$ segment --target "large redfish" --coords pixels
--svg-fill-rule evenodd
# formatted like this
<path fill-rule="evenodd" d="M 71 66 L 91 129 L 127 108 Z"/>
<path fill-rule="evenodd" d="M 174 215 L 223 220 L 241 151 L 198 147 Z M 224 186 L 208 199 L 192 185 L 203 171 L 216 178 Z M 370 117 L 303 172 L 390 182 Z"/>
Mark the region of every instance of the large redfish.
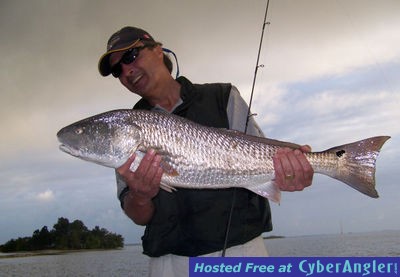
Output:
<path fill-rule="evenodd" d="M 209 189 L 220 189 L 232 187 L 241 187 L 274 201 L 280 201 L 280 191 L 274 184 L 274 170 L 272 158 L 277 150 L 282 147 L 299 148 L 296 144 L 251 136 L 235 131 L 206 127 L 177 116 L 157 112 L 138 110 L 115 110 L 93 116 L 65 127 L 57 133 L 58 138 L 61 143 L 60 149 L 73 156 L 109 167 L 118 168 L 135 152 L 141 157 L 150 148 L 155 149 L 163 158 L 162 164 L 164 171 L 161 184 L 164 189 L 178 188 Z M 305 154 L 315 172 L 330 176 L 343 182 L 357 190 L 371 197 L 377 198 L 378 194 L 375 188 L 375 163 L 380 149 L 389 136 L 379 136 L 331 148 L 324 151 Z"/>

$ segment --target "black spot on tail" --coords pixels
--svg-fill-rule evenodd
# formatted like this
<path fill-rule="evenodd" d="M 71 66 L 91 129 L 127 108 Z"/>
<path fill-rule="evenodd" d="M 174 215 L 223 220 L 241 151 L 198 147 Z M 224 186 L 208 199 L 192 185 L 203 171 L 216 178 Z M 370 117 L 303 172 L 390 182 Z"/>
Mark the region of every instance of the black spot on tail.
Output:
<path fill-rule="evenodd" d="M 344 155 L 346 151 L 345 150 L 341 150 L 336 152 L 337 157 L 342 157 L 343 155 L 343 153 Z"/>

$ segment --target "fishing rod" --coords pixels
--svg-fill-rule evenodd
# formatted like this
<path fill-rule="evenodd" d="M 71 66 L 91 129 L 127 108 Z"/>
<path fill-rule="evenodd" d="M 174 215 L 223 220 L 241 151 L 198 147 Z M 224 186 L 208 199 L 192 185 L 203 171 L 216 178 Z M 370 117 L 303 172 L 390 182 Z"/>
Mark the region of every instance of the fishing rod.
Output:
<path fill-rule="evenodd" d="M 271 23 L 266 21 L 268 12 L 269 4 L 269 0 L 267 0 L 263 23 L 262 25 L 262 29 L 259 46 L 255 69 L 252 86 L 248 108 L 246 122 L 245 126 L 244 133 L 247 133 L 248 125 L 250 118 L 251 117 L 255 115 L 256 114 L 251 114 L 251 107 L 253 99 L 255 86 L 258 70 L 259 68 L 264 66 L 265 65 L 260 65 L 259 62 L 262 46 L 263 39 L 266 25 L 268 25 Z M 236 189 L 234 189 L 233 192 L 232 198 L 232 202 L 226 230 L 224 245 L 221 256 L 225 257 L 227 245 L 228 243 L 229 233 L 233 214 L 234 206 L 236 199 Z"/>
<path fill-rule="evenodd" d="M 261 35 L 258 52 L 255 69 L 252 86 L 250 97 L 250 99 L 248 109 L 246 123 L 244 133 L 247 133 L 247 131 L 249 120 L 254 114 L 251 114 L 251 108 L 253 100 L 255 86 L 258 70 L 260 67 L 264 67 L 263 63 L 260 66 L 259 62 L 262 46 L 263 39 L 266 25 L 270 25 L 270 22 L 266 22 L 269 4 L 269 0 L 267 0 L 266 10 L 265 11 L 264 20 L 262 26 L 262 30 Z"/>

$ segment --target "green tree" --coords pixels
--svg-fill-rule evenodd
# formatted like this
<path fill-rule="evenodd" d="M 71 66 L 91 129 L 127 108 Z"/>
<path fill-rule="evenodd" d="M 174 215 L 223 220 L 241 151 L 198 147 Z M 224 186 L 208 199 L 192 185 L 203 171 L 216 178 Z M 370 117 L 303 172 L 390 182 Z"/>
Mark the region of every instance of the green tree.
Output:
<path fill-rule="evenodd" d="M 69 248 L 75 249 L 79 249 L 86 248 L 85 246 L 86 242 L 86 238 L 88 235 L 89 230 L 88 229 L 84 224 L 83 222 L 79 220 L 75 220 L 75 221 L 69 224 L 69 242 L 68 244 Z"/>
<path fill-rule="evenodd" d="M 12 239 L 3 245 L 0 246 L 0 250 L 3 252 L 26 251 L 48 249 L 111 249 L 121 247 L 124 245 L 124 240 L 122 236 L 108 231 L 104 228 L 97 226 L 91 231 L 86 227 L 82 221 L 76 220 L 70 223 L 68 219 L 61 217 L 53 227 L 51 231 L 48 230 L 47 226 L 43 226 L 40 230 L 38 229 L 33 232 L 32 237 L 27 237 L 15 239 Z"/>
<path fill-rule="evenodd" d="M 47 249 L 51 248 L 51 247 L 53 243 L 52 235 L 48 230 L 47 226 L 45 226 L 39 231 L 40 230 L 35 230 L 30 241 L 31 246 L 31 250 L 38 250 Z"/>
<path fill-rule="evenodd" d="M 55 239 L 54 243 L 56 249 L 68 249 L 68 244 L 69 238 L 68 240 L 69 230 L 69 220 L 66 218 L 61 217 L 53 227 L 53 234 Z"/>

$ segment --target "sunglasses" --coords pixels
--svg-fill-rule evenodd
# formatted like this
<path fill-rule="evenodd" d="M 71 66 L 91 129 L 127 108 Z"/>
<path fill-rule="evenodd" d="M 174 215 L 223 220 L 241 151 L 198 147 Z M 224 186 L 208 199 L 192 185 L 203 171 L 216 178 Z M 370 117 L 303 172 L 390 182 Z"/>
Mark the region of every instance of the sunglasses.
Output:
<path fill-rule="evenodd" d="M 141 50 L 149 46 L 147 46 L 147 45 L 139 47 L 131 48 L 124 53 L 119 62 L 112 66 L 111 69 L 111 73 L 115 78 L 119 78 L 122 72 L 122 68 L 121 63 L 128 65 L 135 61 L 139 54 Z"/>

